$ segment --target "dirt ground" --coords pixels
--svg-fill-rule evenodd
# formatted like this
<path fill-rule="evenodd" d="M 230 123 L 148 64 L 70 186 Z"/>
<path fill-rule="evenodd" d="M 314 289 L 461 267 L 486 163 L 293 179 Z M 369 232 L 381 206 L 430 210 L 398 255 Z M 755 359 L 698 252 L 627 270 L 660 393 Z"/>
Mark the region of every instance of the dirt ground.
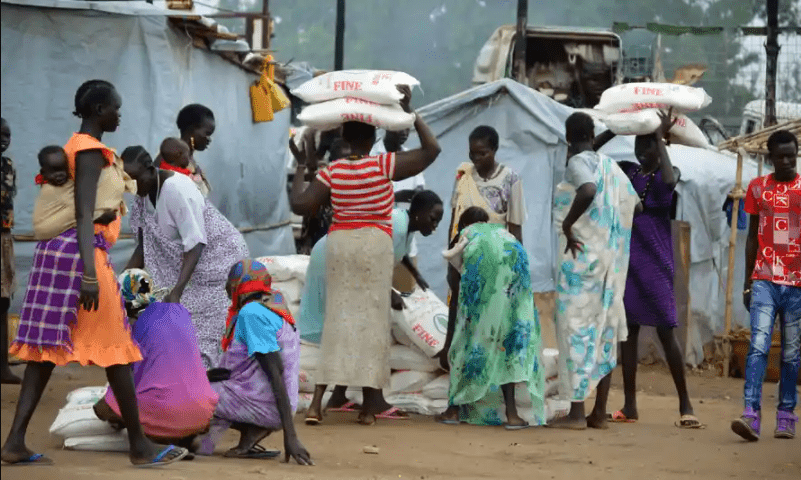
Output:
<path fill-rule="evenodd" d="M 219 456 L 198 458 L 161 469 L 133 469 L 122 454 L 62 451 L 59 438 L 49 436 L 48 429 L 70 390 L 84 386 L 106 384 L 103 370 L 80 367 L 57 368 L 29 429 L 28 446 L 55 459 L 56 467 L 2 467 L 2 480 L 99 479 L 139 480 L 284 479 L 493 479 L 497 478 L 586 479 L 700 479 L 709 480 L 738 478 L 761 479 L 801 479 L 801 440 L 773 440 L 774 408 L 767 408 L 763 439 L 753 445 L 742 441 L 729 430 L 729 421 L 741 412 L 742 380 L 714 378 L 707 373 L 691 373 L 689 381 L 697 415 L 709 426 L 704 430 L 680 430 L 672 424 L 677 418 L 677 403 L 669 375 L 660 367 L 642 367 L 638 380 L 642 393 L 638 396 L 641 420 L 635 424 L 615 424 L 607 431 L 568 432 L 536 428 L 511 433 L 499 427 L 442 426 L 423 416 L 406 421 L 384 421 L 370 428 L 355 424 L 355 414 L 331 414 L 321 427 L 307 427 L 296 417 L 300 437 L 317 464 L 313 467 L 283 464 L 277 460 L 229 460 Z M 2 434 L 5 439 L 14 413 L 18 387 L 3 385 L 2 390 Z M 610 409 L 622 406 L 619 370 L 610 400 Z M 765 384 L 765 405 L 775 404 L 776 384 Z M 283 449 L 281 434 L 262 442 L 267 448 Z M 219 448 L 232 447 L 237 437 L 231 433 Z M 363 453 L 363 447 L 374 445 L 381 449 L 377 455 Z M 21 375 L 23 367 L 13 367 Z"/>

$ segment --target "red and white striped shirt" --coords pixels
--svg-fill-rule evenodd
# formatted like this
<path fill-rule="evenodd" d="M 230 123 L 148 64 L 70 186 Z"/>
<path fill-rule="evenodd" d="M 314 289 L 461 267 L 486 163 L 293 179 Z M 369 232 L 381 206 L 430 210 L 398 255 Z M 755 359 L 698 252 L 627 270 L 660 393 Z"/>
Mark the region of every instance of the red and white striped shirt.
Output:
<path fill-rule="evenodd" d="M 394 190 L 392 182 L 395 173 L 396 157 L 394 153 L 375 155 L 356 160 L 339 160 L 327 166 L 318 173 L 317 178 L 330 189 L 331 201 L 334 213 L 333 223 L 329 231 L 357 229 L 367 227 L 376 227 L 392 236 L 392 211 L 394 204 Z"/>

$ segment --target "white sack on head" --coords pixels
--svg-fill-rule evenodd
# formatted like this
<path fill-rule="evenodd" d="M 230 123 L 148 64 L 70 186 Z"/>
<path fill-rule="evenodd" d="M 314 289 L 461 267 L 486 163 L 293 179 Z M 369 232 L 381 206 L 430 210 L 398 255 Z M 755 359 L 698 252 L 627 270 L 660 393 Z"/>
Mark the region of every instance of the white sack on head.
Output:
<path fill-rule="evenodd" d="M 415 118 L 414 114 L 405 112 L 398 104 L 386 105 L 355 97 L 347 97 L 313 104 L 304 108 L 298 116 L 298 120 L 308 126 L 322 130 L 332 129 L 346 122 L 355 121 L 368 124 L 389 131 L 406 130 L 413 126 Z"/>
<path fill-rule="evenodd" d="M 665 109 L 672 107 L 676 110 L 686 112 L 699 110 L 709 105 L 713 101 L 703 88 L 667 83 L 629 83 L 614 86 L 604 91 L 598 104 L 595 109 L 608 113 L 618 113 L 628 111 L 637 111 L 650 108 Z"/>
<path fill-rule="evenodd" d="M 351 96 L 383 104 L 397 104 L 403 96 L 397 89 L 397 85 L 407 85 L 412 88 L 421 85 L 419 81 L 410 75 L 402 72 L 374 70 L 342 70 L 328 73 L 309 80 L 290 92 L 308 103 L 322 102 Z"/>
<path fill-rule="evenodd" d="M 645 135 L 653 133 L 658 129 L 661 123 L 657 109 L 647 109 L 639 111 L 614 113 L 605 115 L 602 120 L 607 127 L 614 133 L 618 135 Z M 669 138 L 672 143 L 694 147 L 711 149 L 712 146 L 699 127 L 688 117 L 682 114 L 675 114 L 676 122 L 669 131 Z"/>

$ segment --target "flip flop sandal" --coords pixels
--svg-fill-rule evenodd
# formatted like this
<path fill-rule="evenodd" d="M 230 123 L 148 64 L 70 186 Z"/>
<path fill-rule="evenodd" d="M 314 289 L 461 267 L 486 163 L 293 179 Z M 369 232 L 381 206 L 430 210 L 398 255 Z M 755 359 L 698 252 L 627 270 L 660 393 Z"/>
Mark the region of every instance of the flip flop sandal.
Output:
<path fill-rule="evenodd" d="M 36 453 L 25 459 L 14 462 L 9 462 L 3 461 L 3 466 L 51 466 L 55 463 L 50 459 L 41 454 Z"/>
<path fill-rule="evenodd" d="M 451 426 L 460 425 L 460 420 L 456 419 L 448 419 L 442 418 L 438 416 L 435 416 L 435 421 L 438 423 Z"/>
<path fill-rule="evenodd" d="M 698 418 L 693 415 L 682 415 L 679 421 L 674 422 L 674 424 L 677 428 L 688 429 L 705 429 L 706 425 L 700 422 Z"/>
<path fill-rule="evenodd" d="M 280 450 L 269 450 L 258 444 L 250 448 L 247 452 L 239 453 L 232 449 L 228 451 L 224 454 L 224 457 L 242 459 L 271 459 L 280 456 L 281 452 Z"/>
<path fill-rule="evenodd" d="M 607 414 L 607 421 L 614 423 L 636 423 L 638 419 L 629 419 L 622 411 L 618 410 L 612 414 Z"/>
<path fill-rule="evenodd" d="M 326 412 L 357 412 L 361 410 L 361 406 L 354 402 L 349 401 L 339 407 L 326 409 Z"/>
<path fill-rule="evenodd" d="M 504 428 L 507 430 L 511 431 L 520 430 L 526 429 L 531 427 L 530 423 L 526 423 L 522 425 L 514 425 L 504 424 Z"/>
<path fill-rule="evenodd" d="M 137 468 L 148 468 L 164 466 L 181 460 L 189 454 L 188 450 L 183 448 L 170 445 L 165 448 L 149 463 L 138 464 L 134 465 Z M 171 452 L 175 452 L 177 451 L 181 452 L 176 456 L 169 459 L 165 459 Z"/>
<path fill-rule="evenodd" d="M 396 407 L 391 407 L 391 408 L 375 416 L 376 418 L 383 419 L 408 420 L 411 417 L 405 412 Z"/>
<path fill-rule="evenodd" d="M 318 417 L 311 416 L 307 416 L 305 420 L 305 424 L 307 425 L 314 426 L 320 425 L 322 423 L 322 419 Z"/>

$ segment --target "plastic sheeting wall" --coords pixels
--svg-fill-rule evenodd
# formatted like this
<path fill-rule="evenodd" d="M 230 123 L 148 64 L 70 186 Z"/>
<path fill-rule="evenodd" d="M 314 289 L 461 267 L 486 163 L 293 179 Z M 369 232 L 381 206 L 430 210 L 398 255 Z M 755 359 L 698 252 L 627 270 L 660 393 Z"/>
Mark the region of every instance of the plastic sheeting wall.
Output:
<path fill-rule="evenodd" d="M 123 98 L 122 123 L 118 131 L 104 136 L 103 141 L 120 152 L 128 145 L 144 145 L 154 157 L 164 137 L 178 135 L 175 119 L 180 108 L 191 103 L 202 103 L 214 111 L 217 126 L 210 149 L 195 156 L 213 187 L 211 200 L 239 228 L 276 226 L 290 219 L 284 161 L 289 128 L 289 110 L 279 112 L 271 123 L 252 124 L 248 86 L 256 77 L 217 55 L 193 47 L 190 38 L 170 28 L 165 18 L 107 14 L 82 10 L 42 9 L 2 4 L 2 116 L 10 123 L 13 140 L 7 154 L 15 161 L 18 177 L 18 194 L 15 201 L 16 233 L 30 233 L 32 209 L 37 191 L 33 179 L 38 170 L 36 154 L 45 144 L 63 145 L 81 123 L 73 114 L 75 91 L 82 82 L 96 77 L 113 82 Z M 287 226 L 249 233 L 245 236 L 253 255 L 288 254 L 295 250 L 291 227 Z M 26 282 L 33 246 L 31 242 L 18 242 L 16 259 L 19 286 L 12 309 L 17 307 Z M 132 253 L 132 240 L 121 240 L 111 254 L 119 271 Z"/>

